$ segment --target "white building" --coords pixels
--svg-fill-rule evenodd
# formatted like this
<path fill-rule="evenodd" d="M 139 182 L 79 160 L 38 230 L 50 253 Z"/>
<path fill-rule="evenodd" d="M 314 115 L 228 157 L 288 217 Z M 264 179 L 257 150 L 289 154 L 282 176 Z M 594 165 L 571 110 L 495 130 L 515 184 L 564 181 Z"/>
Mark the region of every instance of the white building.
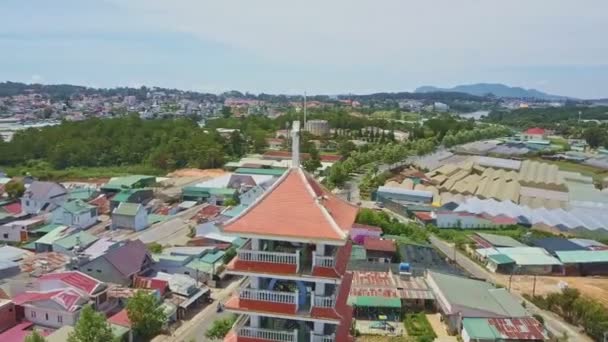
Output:
<path fill-rule="evenodd" d="M 145 208 L 141 204 L 121 202 L 118 207 L 116 207 L 112 213 L 112 229 L 122 228 L 125 229 L 131 229 L 137 231 L 142 230 L 148 227 L 148 214 Z"/>
<path fill-rule="evenodd" d="M 40 212 L 48 212 L 53 210 L 66 201 L 68 197 L 68 193 L 64 186 L 57 183 L 34 181 L 26 190 L 21 200 L 23 211 L 29 214 L 37 214 Z"/>

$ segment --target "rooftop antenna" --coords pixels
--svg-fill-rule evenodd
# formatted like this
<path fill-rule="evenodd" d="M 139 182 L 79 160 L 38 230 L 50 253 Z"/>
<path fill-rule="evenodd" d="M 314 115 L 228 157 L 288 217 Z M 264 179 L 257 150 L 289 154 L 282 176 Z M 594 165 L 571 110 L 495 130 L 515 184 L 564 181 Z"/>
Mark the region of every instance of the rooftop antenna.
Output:
<path fill-rule="evenodd" d="M 580 125 L 581 119 L 582 112 L 580 110 L 578 113 L 578 122 Z"/>
<path fill-rule="evenodd" d="M 299 153 L 299 141 L 300 121 L 298 120 L 294 120 L 296 121 L 293 121 L 291 134 L 292 140 L 292 163 L 291 167 L 294 168 L 298 168 L 300 164 Z"/>

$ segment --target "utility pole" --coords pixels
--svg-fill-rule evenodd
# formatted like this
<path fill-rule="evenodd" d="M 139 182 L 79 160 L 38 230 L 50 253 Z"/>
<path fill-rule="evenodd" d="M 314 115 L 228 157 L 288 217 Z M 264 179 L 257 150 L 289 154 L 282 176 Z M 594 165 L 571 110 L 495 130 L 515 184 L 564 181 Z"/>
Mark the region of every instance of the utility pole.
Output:
<path fill-rule="evenodd" d="M 533 287 L 532 296 L 534 299 L 535 295 L 535 291 L 536 285 L 537 276 L 538 275 L 534 274 Z"/>

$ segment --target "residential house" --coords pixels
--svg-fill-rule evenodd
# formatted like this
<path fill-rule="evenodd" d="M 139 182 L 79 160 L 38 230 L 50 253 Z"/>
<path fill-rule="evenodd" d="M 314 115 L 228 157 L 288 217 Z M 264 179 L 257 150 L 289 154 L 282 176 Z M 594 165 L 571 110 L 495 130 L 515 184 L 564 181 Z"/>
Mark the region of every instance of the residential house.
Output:
<path fill-rule="evenodd" d="M 10 222 L 0 226 L 0 241 L 23 242 L 29 240 L 29 232 L 34 229 L 44 224 L 44 219 L 34 218 L 36 219 L 19 220 Z"/>
<path fill-rule="evenodd" d="M 40 238 L 34 242 L 34 247 L 35 251 L 39 253 L 46 252 L 53 252 L 53 244 L 58 240 L 66 236 L 74 230 L 64 225 L 58 225 L 50 231 Z"/>
<path fill-rule="evenodd" d="M 531 316 L 523 306 L 505 288 L 496 288 L 488 282 L 432 271 L 428 271 L 426 275 L 426 282 L 434 294 L 436 305 L 450 333 L 460 333 L 464 319 L 471 318 L 525 318 Z"/>
<path fill-rule="evenodd" d="M 77 292 L 81 295 L 87 297 L 95 309 L 99 311 L 106 311 L 112 307 L 108 302 L 108 285 L 79 271 L 64 271 L 66 272 L 49 273 L 42 275 L 37 282 L 39 290 L 44 292 L 49 291 L 66 289 L 68 288 Z"/>
<path fill-rule="evenodd" d="M 123 229 L 129 229 L 139 231 L 147 228 L 149 224 L 148 219 L 148 212 L 141 204 L 122 202 L 112 211 L 112 229 L 122 228 Z"/>
<path fill-rule="evenodd" d="M 131 203 L 136 203 L 145 204 L 149 202 L 154 196 L 153 190 L 149 188 L 145 188 L 141 189 L 125 189 L 121 191 L 111 198 L 110 205 L 111 210 L 115 209 L 119 204 L 124 202 Z"/>
<path fill-rule="evenodd" d="M 383 230 L 379 227 L 368 225 L 355 223 L 352 227 L 350 231 L 350 236 L 353 241 L 358 244 L 363 244 L 366 237 L 373 237 L 380 238 Z"/>
<path fill-rule="evenodd" d="M 534 318 L 529 317 L 515 319 L 509 318 L 464 318 L 461 336 L 463 342 L 475 342 L 479 341 L 490 342 L 536 342 L 545 341 L 549 339 L 547 332 L 541 323 Z"/>
<path fill-rule="evenodd" d="M 10 300 L 1 298 L 0 301 L 0 332 L 2 332 L 13 327 L 17 324 L 16 317 L 16 313 L 14 303 Z"/>
<path fill-rule="evenodd" d="M 68 255 L 74 256 L 94 243 L 99 239 L 95 236 L 85 231 L 78 231 L 73 233 L 55 240 L 52 245 L 52 250 L 55 252 L 59 252 Z"/>
<path fill-rule="evenodd" d="M 77 200 L 68 201 L 60 204 L 58 208 L 53 211 L 53 223 L 57 224 L 61 224 L 81 229 L 85 229 L 97 223 L 98 215 L 97 207 L 89 204 L 81 200 L 77 199 Z"/>
<path fill-rule="evenodd" d="M 176 247 L 167 250 L 160 254 L 153 254 L 154 263 L 151 267 L 158 272 L 173 274 L 183 274 L 199 281 L 205 281 L 211 279 L 216 274 L 215 271 L 219 270 L 222 263 L 224 252 L 217 250 L 214 246 L 193 247 Z"/>
<path fill-rule="evenodd" d="M 530 128 L 525 131 L 522 133 L 522 137 L 526 140 L 544 140 L 547 135 L 546 130 L 542 128 L 534 127 L 535 128 Z"/>
<path fill-rule="evenodd" d="M 46 291 L 28 291 L 18 295 L 13 298 L 13 302 L 17 307 L 17 319 L 24 319 L 37 325 L 54 328 L 59 328 L 64 325 L 74 325 L 83 306 L 88 303 L 88 298 L 70 288 L 65 289 Z"/>
<path fill-rule="evenodd" d="M 144 243 L 139 240 L 130 240 L 118 246 L 109 248 L 105 253 L 95 258 L 88 260 L 79 260 L 79 265 L 71 266 L 101 281 L 123 285 L 131 285 L 134 276 L 146 271 L 149 269 L 152 263 L 152 259 Z"/>
<path fill-rule="evenodd" d="M 156 183 L 156 177 L 152 176 L 138 175 L 131 175 L 129 176 L 112 178 L 108 183 L 101 187 L 101 190 L 105 192 L 118 192 L 125 189 L 134 189 L 154 186 Z"/>
<path fill-rule="evenodd" d="M 368 261 L 375 262 L 384 262 L 389 263 L 397 259 L 396 256 L 397 249 L 395 241 L 387 239 L 382 239 L 375 237 L 365 237 L 363 245 L 365 249 Z"/>
<path fill-rule="evenodd" d="M 68 193 L 65 187 L 60 184 L 52 182 L 33 181 L 26 190 L 21 200 L 23 211 L 29 214 L 37 214 L 41 212 L 49 212 L 58 207 L 66 201 L 68 197 Z"/>

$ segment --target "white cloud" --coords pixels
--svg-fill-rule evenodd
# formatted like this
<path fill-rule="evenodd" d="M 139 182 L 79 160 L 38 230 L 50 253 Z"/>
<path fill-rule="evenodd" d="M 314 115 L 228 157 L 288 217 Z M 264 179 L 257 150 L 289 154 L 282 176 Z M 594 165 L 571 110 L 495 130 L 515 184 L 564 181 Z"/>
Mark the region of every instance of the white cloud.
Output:
<path fill-rule="evenodd" d="M 32 75 L 30 79 L 30 83 L 42 83 L 44 82 L 44 78 L 41 75 L 35 74 L 33 75 Z"/>
<path fill-rule="evenodd" d="M 193 34 L 202 39 L 215 41 L 253 52 L 267 60 L 296 65 L 303 63 L 325 65 L 378 65 L 395 67 L 405 70 L 431 70 L 437 68 L 507 65 L 560 64 L 600 64 L 608 60 L 608 48 L 601 43 L 608 31 L 608 20 L 604 17 L 608 10 L 608 2 L 595 0 L 582 3 L 564 0 L 514 0 L 510 1 L 444 0 L 413 1 L 399 0 L 319 0 L 297 1 L 271 0 L 235 0 L 213 1 L 187 0 L 168 1 L 162 0 L 112 0 L 131 10 L 141 19 L 165 29 Z"/>

